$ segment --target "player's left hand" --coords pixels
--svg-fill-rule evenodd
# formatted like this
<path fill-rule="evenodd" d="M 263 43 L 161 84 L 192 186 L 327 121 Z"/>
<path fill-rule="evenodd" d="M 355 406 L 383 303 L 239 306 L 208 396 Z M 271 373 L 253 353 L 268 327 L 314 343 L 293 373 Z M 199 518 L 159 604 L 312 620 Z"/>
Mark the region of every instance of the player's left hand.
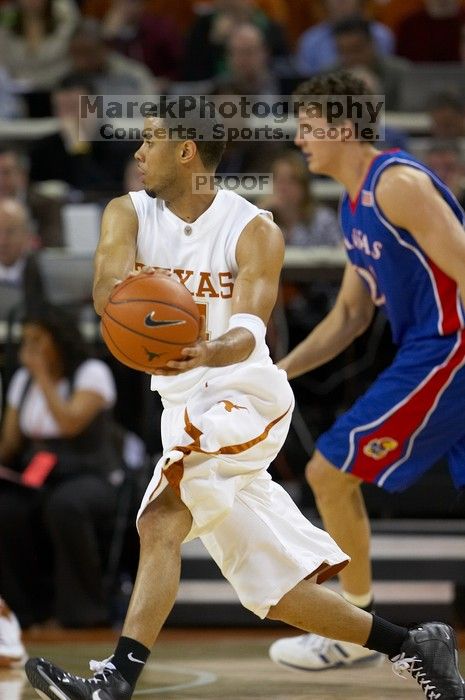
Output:
<path fill-rule="evenodd" d="M 165 367 L 153 371 L 152 374 L 159 376 L 174 376 L 185 372 L 200 366 L 207 366 L 209 354 L 209 344 L 206 340 L 206 330 L 205 317 L 201 315 L 199 326 L 199 337 L 195 343 L 181 350 L 180 354 L 183 359 L 169 361 Z"/>

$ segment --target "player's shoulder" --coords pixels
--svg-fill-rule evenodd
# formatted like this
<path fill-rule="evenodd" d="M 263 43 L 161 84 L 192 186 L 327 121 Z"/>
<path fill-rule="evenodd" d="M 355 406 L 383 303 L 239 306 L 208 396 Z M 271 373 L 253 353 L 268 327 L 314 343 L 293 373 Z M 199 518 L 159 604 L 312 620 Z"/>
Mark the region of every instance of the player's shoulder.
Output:
<path fill-rule="evenodd" d="M 387 201 L 400 200 L 407 200 L 413 197 L 416 198 L 421 193 L 427 193 L 432 187 L 431 179 L 427 173 L 416 166 L 403 163 L 394 164 L 381 173 L 376 186 L 376 196 L 378 201 L 382 204 Z"/>
<path fill-rule="evenodd" d="M 105 208 L 105 212 L 112 213 L 122 213 L 131 214 L 135 213 L 133 202 L 131 197 L 129 193 L 124 195 L 113 198 L 108 202 Z"/>

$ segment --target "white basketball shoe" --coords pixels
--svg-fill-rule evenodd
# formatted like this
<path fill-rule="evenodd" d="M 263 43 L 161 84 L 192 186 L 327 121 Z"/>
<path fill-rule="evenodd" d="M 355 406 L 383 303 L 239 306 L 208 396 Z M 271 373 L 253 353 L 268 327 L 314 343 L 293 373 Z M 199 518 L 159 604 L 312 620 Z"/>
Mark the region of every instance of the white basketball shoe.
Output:
<path fill-rule="evenodd" d="M 0 668 L 18 668 L 22 666 L 27 659 L 26 651 L 21 640 L 21 630 L 17 618 L 8 607 L 3 599 L 0 598 Z"/>
<path fill-rule="evenodd" d="M 275 662 L 296 669 L 307 671 L 320 671 L 351 666 L 377 666 L 382 664 L 386 657 L 382 654 L 352 643 L 332 640 L 315 634 L 306 634 L 295 637 L 283 638 L 278 640 L 272 644 L 269 650 L 270 658 Z"/>

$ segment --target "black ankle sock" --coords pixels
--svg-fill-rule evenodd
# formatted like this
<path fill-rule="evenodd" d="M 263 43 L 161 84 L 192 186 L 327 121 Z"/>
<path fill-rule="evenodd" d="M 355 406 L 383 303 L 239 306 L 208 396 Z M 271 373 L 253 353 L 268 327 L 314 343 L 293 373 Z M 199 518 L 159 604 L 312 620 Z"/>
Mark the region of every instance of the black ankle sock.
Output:
<path fill-rule="evenodd" d="M 402 645 L 408 635 L 408 628 L 398 626 L 373 614 L 373 622 L 370 634 L 364 647 L 378 651 L 387 655 L 391 658 L 399 654 Z"/>
<path fill-rule="evenodd" d="M 130 638 L 122 636 L 119 640 L 114 654 L 111 660 L 111 662 L 134 690 L 134 688 L 141 673 L 150 654 L 150 650 L 139 642 Z"/>

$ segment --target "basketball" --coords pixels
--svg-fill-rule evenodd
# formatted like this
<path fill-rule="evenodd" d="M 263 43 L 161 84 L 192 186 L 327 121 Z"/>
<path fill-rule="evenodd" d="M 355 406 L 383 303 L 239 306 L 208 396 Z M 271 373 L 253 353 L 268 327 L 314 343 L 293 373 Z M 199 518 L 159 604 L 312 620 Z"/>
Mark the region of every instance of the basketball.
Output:
<path fill-rule="evenodd" d="M 163 274 L 141 273 L 135 276 L 130 276 L 114 289 L 103 312 L 101 320 L 101 330 L 103 339 L 112 354 L 122 363 L 134 369 L 150 372 L 155 369 L 164 368 L 169 360 L 181 359 L 180 351 L 197 340 L 199 332 L 199 312 L 189 291 L 176 277 Z"/>

